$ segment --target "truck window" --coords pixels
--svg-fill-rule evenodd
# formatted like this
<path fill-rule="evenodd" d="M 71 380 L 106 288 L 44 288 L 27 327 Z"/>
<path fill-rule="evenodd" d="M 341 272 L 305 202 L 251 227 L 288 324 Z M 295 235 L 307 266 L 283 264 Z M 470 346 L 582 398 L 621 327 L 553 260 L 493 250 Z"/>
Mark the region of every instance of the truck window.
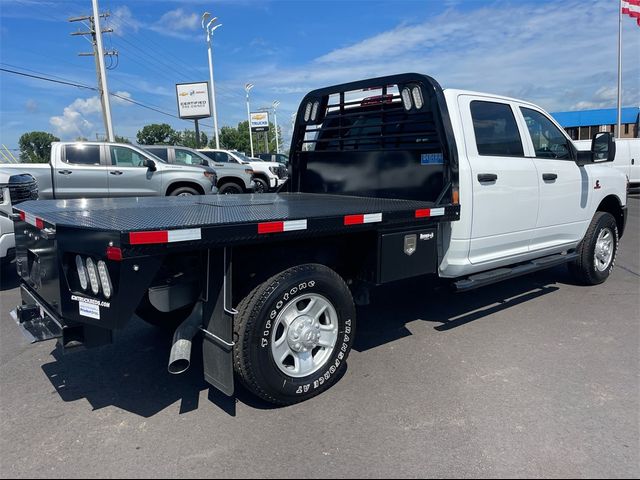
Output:
<path fill-rule="evenodd" d="M 202 165 L 202 160 L 192 153 L 186 150 L 180 149 L 175 149 L 175 164 L 192 165 Z"/>
<path fill-rule="evenodd" d="M 100 165 L 100 146 L 96 145 L 67 145 L 65 148 L 65 159 L 66 163 L 77 165 Z"/>
<path fill-rule="evenodd" d="M 221 163 L 228 163 L 229 161 L 229 156 L 227 153 L 223 152 L 215 152 L 215 161 Z"/>
<path fill-rule="evenodd" d="M 168 149 L 166 148 L 148 148 L 150 149 L 146 149 L 158 157 L 166 162 L 168 162 Z"/>
<path fill-rule="evenodd" d="M 501 103 L 482 101 L 472 101 L 470 106 L 477 146 L 479 155 L 492 156 L 513 156 L 520 157 L 524 156 L 523 146 L 515 118 L 510 105 Z"/>
<path fill-rule="evenodd" d="M 110 147 L 111 157 L 111 164 L 115 166 L 124 167 L 143 167 L 143 163 L 145 159 L 143 155 L 127 147 L 113 146 Z"/>
<path fill-rule="evenodd" d="M 545 116 L 539 112 L 528 108 L 521 107 L 521 111 L 524 117 L 534 146 L 535 154 L 537 158 L 571 159 L 571 156 L 568 141 L 558 128 Z"/>

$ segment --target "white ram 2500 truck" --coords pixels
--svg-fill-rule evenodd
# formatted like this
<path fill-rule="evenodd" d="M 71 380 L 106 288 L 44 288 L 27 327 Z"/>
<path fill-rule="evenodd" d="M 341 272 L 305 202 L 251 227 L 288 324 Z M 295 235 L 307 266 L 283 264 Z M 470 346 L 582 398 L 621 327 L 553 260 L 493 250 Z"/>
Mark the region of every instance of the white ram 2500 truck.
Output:
<path fill-rule="evenodd" d="M 410 73 L 360 81 L 316 90 L 306 95 L 298 110 L 290 149 L 292 172 L 287 193 L 174 199 L 159 198 L 26 202 L 15 211 L 18 269 L 21 279 L 22 304 L 15 313 L 21 327 L 42 339 L 58 337 L 63 350 L 111 343 L 114 331 L 123 328 L 134 312 L 151 324 L 176 328 L 167 366 L 175 375 L 189 368 L 193 337 L 202 335 L 204 374 L 209 383 L 230 396 L 234 391 L 234 377 L 260 398 L 278 404 L 294 404 L 323 392 L 343 376 L 356 333 L 355 297 L 363 303 L 381 284 L 429 275 L 447 278 L 455 290 L 464 291 L 561 264 L 568 264 L 577 281 L 592 286 L 606 281 L 612 270 L 626 220 L 627 178 L 604 163 L 613 161 L 615 146 L 609 133 L 597 134 L 589 152 L 579 152 L 561 127 L 541 108 L 523 100 L 459 90 L 444 90 L 429 76 Z"/>
<path fill-rule="evenodd" d="M 25 163 L 3 165 L 6 170 L 16 172 L 29 172 L 38 182 L 40 199 L 55 199 L 125 197 L 207 195 L 217 193 L 215 169 L 207 167 L 169 164 L 152 154 L 134 145 L 99 142 L 53 142 L 51 148 L 51 159 L 49 164 Z"/>

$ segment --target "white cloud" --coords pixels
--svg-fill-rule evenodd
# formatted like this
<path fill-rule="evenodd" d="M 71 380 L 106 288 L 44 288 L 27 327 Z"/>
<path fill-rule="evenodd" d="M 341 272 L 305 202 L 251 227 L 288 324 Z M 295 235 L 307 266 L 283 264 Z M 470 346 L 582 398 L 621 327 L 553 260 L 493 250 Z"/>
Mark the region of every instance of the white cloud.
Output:
<path fill-rule="evenodd" d="M 97 122 L 101 121 L 102 107 L 100 99 L 97 95 L 89 98 L 77 98 L 71 104 L 64 108 L 62 115 L 50 117 L 49 121 L 50 125 L 54 127 L 56 134 L 64 140 L 80 136 L 89 137 L 95 132 L 94 127 Z M 112 97 L 112 104 L 121 105 L 130 105 L 130 103 L 117 97 Z M 131 93 L 124 91 L 114 92 L 121 97 L 127 98 L 131 98 Z"/>
<path fill-rule="evenodd" d="M 201 18 L 198 14 L 186 12 L 181 8 L 166 12 L 157 22 L 149 26 L 150 29 L 161 34 L 183 39 L 190 39 L 194 37 L 190 33 L 201 27 Z"/>
<path fill-rule="evenodd" d="M 261 79 L 261 87 L 284 94 L 357 79 L 411 71 L 427 73 L 435 77 L 444 87 L 465 88 L 521 97 L 538 103 L 549 110 L 569 109 L 581 102 L 615 105 L 615 98 L 610 94 L 616 87 L 617 9 L 616 2 L 574 1 L 539 4 L 527 4 L 500 2 L 474 9 L 459 7 L 450 8 L 439 15 L 420 22 L 399 25 L 392 29 L 330 51 L 305 65 L 287 68 L 272 62 L 251 68 L 253 76 Z M 640 49 L 640 36 L 634 31 L 625 37 L 625 47 L 628 59 L 625 63 L 625 104 L 640 104 L 640 64 L 630 60 Z M 638 28 L 630 22 L 628 28 Z"/>
<path fill-rule="evenodd" d="M 36 113 L 38 110 L 38 103 L 36 100 L 32 99 L 28 99 L 25 103 L 25 107 L 28 112 L 31 113 Z"/>
<path fill-rule="evenodd" d="M 114 35 L 123 36 L 127 33 L 137 33 L 143 25 L 142 23 L 135 19 L 129 7 L 125 6 L 120 6 L 114 10 L 109 20 L 109 26 L 114 29 Z"/>

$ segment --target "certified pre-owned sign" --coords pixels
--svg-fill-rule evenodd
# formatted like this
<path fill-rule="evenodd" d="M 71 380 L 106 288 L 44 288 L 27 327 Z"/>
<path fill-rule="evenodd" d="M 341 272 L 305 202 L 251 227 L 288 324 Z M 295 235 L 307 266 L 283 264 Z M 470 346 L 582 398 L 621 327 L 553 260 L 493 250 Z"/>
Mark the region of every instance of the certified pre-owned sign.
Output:
<path fill-rule="evenodd" d="M 250 114 L 251 124 L 251 130 L 254 132 L 263 132 L 269 130 L 269 117 L 268 112 L 253 112 Z"/>
<path fill-rule="evenodd" d="M 207 82 L 200 82 L 198 83 L 176 84 L 176 88 L 179 117 L 185 119 L 193 119 L 206 118 L 211 116 L 209 100 L 209 91 Z"/>

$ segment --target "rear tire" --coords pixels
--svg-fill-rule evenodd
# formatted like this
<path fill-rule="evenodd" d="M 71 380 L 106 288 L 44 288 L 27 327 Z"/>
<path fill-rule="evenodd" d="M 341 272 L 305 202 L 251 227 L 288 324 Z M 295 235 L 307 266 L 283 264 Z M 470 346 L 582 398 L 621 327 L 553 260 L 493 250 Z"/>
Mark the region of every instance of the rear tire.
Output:
<path fill-rule="evenodd" d="M 569 269 L 571 273 L 578 282 L 585 285 L 595 285 L 603 283 L 609 276 L 614 267 L 619 239 L 616 221 L 610 213 L 604 212 L 596 212 L 588 229 L 582 241 L 577 248 L 578 258 L 569 264 Z"/>
<path fill-rule="evenodd" d="M 232 182 L 228 182 L 228 183 L 223 184 L 219 189 L 218 193 L 222 195 L 231 194 L 239 194 L 244 193 L 244 192 L 241 186 L 237 184 Z"/>
<path fill-rule="evenodd" d="M 178 187 L 170 192 L 168 196 L 186 196 L 199 195 L 200 193 L 195 189 L 191 187 Z"/>
<path fill-rule="evenodd" d="M 327 390 L 339 379 L 346 369 L 346 361 L 352 347 L 355 333 L 355 307 L 349 290 L 341 277 L 327 267 L 316 264 L 304 264 L 281 272 L 257 287 L 240 303 L 234 324 L 234 334 L 236 342 L 234 349 L 234 368 L 237 376 L 244 386 L 254 394 L 273 404 L 288 405 L 305 401 Z"/>

